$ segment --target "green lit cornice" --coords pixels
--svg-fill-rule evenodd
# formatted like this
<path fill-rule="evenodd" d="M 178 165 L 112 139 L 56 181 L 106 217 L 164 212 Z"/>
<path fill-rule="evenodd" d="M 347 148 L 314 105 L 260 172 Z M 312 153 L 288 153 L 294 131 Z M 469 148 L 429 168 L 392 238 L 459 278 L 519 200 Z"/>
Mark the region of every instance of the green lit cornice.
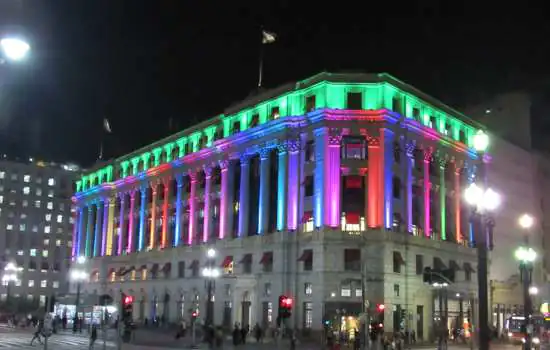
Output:
<path fill-rule="evenodd" d="M 449 141 L 463 143 L 466 149 L 471 148 L 473 135 L 482 126 L 430 96 L 388 74 L 335 74 L 323 72 L 304 80 L 289 84 L 251 96 L 243 101 L 226 109 L 223 114 L 151 144 L 89 172 L 77 182 L 77 192 L 84 191 L 107 182 L 112 182 L 131 176 L 135 176 L 147 170 L 217 145 L 221 139 L 228 139 L 240 133 L 248 133 L 253 122 L 255 127 L 286 117 L 304 115 L 306 111 L 307 99 L 314 95 L 315 101 L 314 109 L 329 109 L 336 110 L 347 109 L 347 97 L 353 93 L 361 93 L 362 110 L 391 110 L 408 119 L 414 119 L 422 126 L 440 134 L 445 134 Z"/>

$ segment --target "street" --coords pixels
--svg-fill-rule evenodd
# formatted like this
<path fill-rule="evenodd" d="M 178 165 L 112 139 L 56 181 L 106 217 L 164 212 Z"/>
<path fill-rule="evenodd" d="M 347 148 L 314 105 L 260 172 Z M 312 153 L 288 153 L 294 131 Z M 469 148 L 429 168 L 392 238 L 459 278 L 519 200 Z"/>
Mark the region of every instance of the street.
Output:
<path fill-rule="evenodd" d="M 175 341 L 172 336 L 165 333 L 158 333 L 156 337 L 149 332 L 138 332 L 136 338 L 133 344 L 123 344 L 122 350 L 155 350 L 178 349 L 190 348 L 191 344 L 191 339 L 186 339 L 179 341 Z M 30 341 L 32 337 L 32 329 L 17 329 L 0 327 L 0 349 L 43 349 L 43 345 L 37 342 L 31 346 Z M 55 350 L 75 350 L 88 349 L 89 341 L 87 333 L 74 335 L 69 332 L 52 335 L 48 341 L 48 349 Z M 223 349 L 228 350 L 238 349 L 243 350 L 255 349 L 270 350 L 288 349 L 289 345 L 285 342 L 282 346 L 278 346 L 273 342 L 262 344 L 251 343 L 234 347 L 230 342 L 225 342 Z M 522 349 L 518 346 L 497 344 L 491 347 L 491 350 L 517 350 Z M 321 348 L 316 344 L 304 344 L 298 343 L 296 348 L 300 350 L 318 350 Z M 116 349 L 116 345 L 113 340 L 114 334 L 109 334 L 109 339 L 106 344 L 106 348 L 110 350 Z M 446 350 L 469 350 L 469 347 L 463 345 L 459 346 L 451 345 Z M 99 333 L 94 349 L 99 350 L 103 348 L 103 342 Z M 436 349 L 435 345 L 431 346 L 413 347 L 413 349 Z M 206 345 L 203 344 L 198 347 L 201 349 L 207 349 Z M 371 350 L 382 350 L 379 348 Z"/>

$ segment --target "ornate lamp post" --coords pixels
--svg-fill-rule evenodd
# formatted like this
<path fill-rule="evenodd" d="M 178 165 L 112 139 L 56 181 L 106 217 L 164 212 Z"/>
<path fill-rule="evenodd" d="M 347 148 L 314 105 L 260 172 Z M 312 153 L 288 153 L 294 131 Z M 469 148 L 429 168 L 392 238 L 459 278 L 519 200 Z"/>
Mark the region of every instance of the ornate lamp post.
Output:
<path fill-rule="evenodd" d="M 80 255 L 76 260 L 75 264 L 71 270 L 70 274 L 70 278 L 77 286 L 76 298 L 75 303 L 75 313 L 73 319 L 73 333 L 76 333 L 77 329 L 78 317 L 78 310 L 80 302 L 80 298 L 81 284 L 85 281 L 87 281 L 89 277 L 88 273 L 85 268 L 86 258 Z"/>
<path fill-rule="evenodd" d="M 207 251 L 207 260 L 206 267 L 203 269 L 202 274 L 206 281 L 207 294 L 208 296 L 206 304 L 206 316 L 205 325 L 208 329 L 208 327 L 212 326 L 213 322 L 214 302 L 214 298 L 213 294 L 215 285 L 215 279 L 220 276 L 220 271 L 215 267 L 215 263 L 216 251 L 211 248 Z"/>
<path fill-rule="evenodd" d="M 524 246 L 519 247 L 515 252 L 515 257 L 519 262 L 519 266 L 523 289 L 524 304 L 525 328 L 526 333 L 525 340 L 525 349 L 530 350 L 532 339 L 531 318 L 533 310 L 531 295 L 534 295 L 538 293 L 538 289 L 531 286 L 532 278 L 533 262 L 536 260 L 537 254 L 529 245 L 529 237 L 528 232 L 534 223 L 534 219 L 529 214 L 524 214 L 519 219 L 519 224 L 524 230 Z"/>
<path fill-rule="evenodd" d="M 466 201 L 472 208 L 470 220 L 474 228 L 475 242 L 478 254 L 478 286 L 479 308 L 479 350 L 489 350 L 490 332 L 489 326 L 488 275 L 488 245 L 492 246 L 492 235 L 494 224 L 493 218 L 490 213 L 498 208 L 500 204 L 500 195 L 490 188 L 485 188 L 485 170 L 483 160 L 486 151 L 489 145 L 489 138 L 487 134 L 480 129 L 474 137 L 474 147 L 477 153 L 479 161 L 479 171 L 476 177 L 480 184 L 473 183 L 466 189 L 465 196 Z"/>

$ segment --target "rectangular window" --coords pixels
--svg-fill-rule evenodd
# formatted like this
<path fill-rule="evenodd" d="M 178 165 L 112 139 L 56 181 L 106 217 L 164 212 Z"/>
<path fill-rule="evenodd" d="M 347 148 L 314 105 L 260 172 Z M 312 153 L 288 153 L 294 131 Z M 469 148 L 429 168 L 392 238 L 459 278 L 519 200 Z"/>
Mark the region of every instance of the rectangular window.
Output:
<path fill-rule="evenodd" d="M 311 296 L 312 294 L 312 283 L 308 282 L 307 281 L 304 285 L 304 294 L 308 296 Z"/>
<path fill-rule="evenodd" d="M 271 296 L 271 291 L 272 287 L 271 283 L 265 283 L 264 286 L 264 296 L 269 297 L 267 296 Z"/>
<path fill-rule="evenodd" d="M 399 297 L 400 295 L 400 289 L 399 284 L 394 284 L 393 291 L 394 289 L 394 297 Z"/>
<path fill-rule="evenodd" d="M 314 140 L 311 140 L 307 142 L 305 148 L 305 162 L 311 162 L 315 161 L 315 149 Z"/>
<path fill-rule="evenodd" d="M 305 302 L 304 305 L 304 316 L 303 320 L 304 320 L 303 328 L 306 329 L 310 329 L 312 328 L 313 318 L 313 303 L 309 302 Z"/>
<path fill-rule="evenodd" d="M 396 273 L 401 273 L 401 268 L 403 263 L 403 259 L 400 253 L 401 252 L 395 251 L 393 253 L 393 272 Z"/>
<path fill-rule="evenodd" d="M 349 284 L 345 284 L 341 286 L 341 296 L 344 297 L 351 297 L 351 285 Z"/>
<path fill-rule="evenodd" d="M 279 118 L 280 116 L 280 110 L 278 106 L 276 106 L 271 109 L 271 120 L 274 120 Z"/>
<path fill-rule="evenodd" d="M 423 255 L 416 255 L 416 275 L 422 275 L 424 270 L 423 257 Z"/>
<path fill-rule="evenodd" d="M 342 157 L 345 159 L 352 159 L 363 160 L 367 158 L 366 145 L 364 138 L 354 137 L 346 137 L 343 141 L 343 152 Z"/>
<path fill-rule="evenodd" d="M 344 270 L 347 271 L 361 271 L 361 253 L 360 249 L 344 249 Z"/>
<path fill-rule="evenodd" d="M 314 194 L 314 180 L 313 176 L 309 175 L 311 176 L 306 176 L 305 181 L 305 197 L 312 197 Z"/>
<path fill-rule="evenodd" d="M 315 95 L 311 95 L 307 97 L 306 96 L 305 105 L 306 109 L 306 113 L 313 111 L 316 107 L 316 97 Z"/>
<path fill-rule="evenodd" d="M 401 197 L 401 181 L 399 177 L 393 177 L 392 182 L 393 197 L 396 199 L 400 199 Z"/>
<path fill-rule="evenodd" d="M 348 93 L 347 94 L 347 109 L 354 110 L 361 110 L 363 109 L 362 102 L 362 94 L 359 92 L 350 92 Z"/>

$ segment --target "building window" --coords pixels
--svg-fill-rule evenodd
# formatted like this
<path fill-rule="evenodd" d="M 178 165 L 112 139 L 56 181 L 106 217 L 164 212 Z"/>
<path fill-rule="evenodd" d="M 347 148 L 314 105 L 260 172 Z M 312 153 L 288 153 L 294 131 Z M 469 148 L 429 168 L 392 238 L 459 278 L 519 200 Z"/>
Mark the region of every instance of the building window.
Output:
<path fill-rule="evenodd" d="M 13 173 L 15 174 L 11 174 L 11 177 L 10 177 L 12 181 L 16 181 L 18 177 L 17 174 Z"/>
<path fill-rule="evenodd" d="M 36 256 L 37 250 L 35 249 L 30 249 L 30 256 L 34 257 Z"/>
<path fill-rule="evenodd" d="M 55 179 L 53 178 L 49 178 L 48 181 L 48 186 L 54 186 L 55 184 Z"/>
<path fill-rule="evenodd" d="M 423 255 L 416 255 L 416 275 L 422 275 L 424 270 L 423 257 Z"/>
<path fill-rule="evenodd" d="M 53 190 L 49 190 L 48 192 L 48 196 L 49 198 L 53 198 L 54 197 L 54 193 Z"/>
<path fill-rule="evenodd" d="M 5 177 L 5 172 L 4 171 L 0 171 L 0 179 L 4 179 Z"/>
<path fill-rule="evenodd" d="M 362 297 L 362 288 L 360 287 L 356 287 L 355 289 L 355 293 L 356 297 Z"/>
<path fill-rule="evenodd" d="M 401 273 L 401 268 L 403 264 L 404 266 L 404 262 L 400 252 L 396 251 L 393 251 L 393 272 L 396 273 Z"/>
<path fill-rule="evenodd" d="M 263 271 L 264 272 L 268 273 L 273 271 L 273 252 L 264 252 L 264 253 L 260 262 L 261 265 L 262 263 Z"/>
<path fill-rule="evenodd" d="M 179 261 L 178 264 L 178 278 L 184 278 L 185 276 L 185 261 Z"/>
<path fill-rule="evenodd" d="M 311 296 L 312 294 L 312 283 L 308 282 L 307 281 L 304 285 L 304 294 L 308 296 Z"/>
<path fill-rule="evenodd" d="M 41 282 L 41 286 L 42 288 L 46 288 L 47 286 L 47 280 L 42 280 Z"/>
<path fill-rule="evenodd" d="M 57 223 L 62 223 L 63 221 L 63 216 L 61 215 L 57 215 Z"/>
<path fill-rule="evenodd" d="M 341 286 L 341 296 L 344 297 L 351 297 L 351 285 L 348 283 Z"/>
<path fill-rule="evenodd" d="M 41 201 L 40 200 L 36 200 L 35 203 L 35 208 L 40 208 L 41 204 Z"/>
<path fill-rule="evenodd" d="M 361 271 L 361 253 L 360 249 L 344 249 L 344 270 L 347 271 Z"/>
<path fill-rule="evenodd" d="M 303 265 L 304 271 L 312 271 L 313 269 L 313 250 L 309 249 L 304 249 L 302 255 L 299 260 L 303 262 Z"/>
<path fill-rule="evenodd" d="M 401 196 L 401 181 L 399 177 L 393 177 L 392 185 L 393 193 L 393 197 L 397 199 L 399 199 Z"/>
<path fill-rule="evenodd" d="M 36 188 L 36 196 L 41 196 L 42 195 L 42 191 L 39 187 L 37 190 Z"/>
<path fill-rule="evenodd" d="M 0 204 L 3 204 L 4 200 L 3 202 L 3 195 L 0 195 Z"/>
<path fill-rule="evenodd" d="M 315 95 L 311 95 L 307 97 L 306 98 L 305 103 L 306 113 L 313 111 L 316 107 L 316 97 Z"/>
<path fill-rule="evenodd" d="M 304 211 L 302 222 L 303 220 L 303 232 L 312 232 L 314 229 L 313 212 L 311 211 L 306 211 L 305 213 Z"/>
<path fill-rule="evenodd" d="M 45 220 L 46 222 L 50 222 L 51 220 L 51 214 L 46 214 L 45 216 Z"/>
<path fill-rule="evenodd" d="M 305 190 L 305 197 L 312 197 L 314 194 L 314 181 L 313 176 L 309 175 L 311 176 L 306 176 L 305 181 L 305 186 L 304 184 Z"/>
<path fill-rule="evenodd" d="M 394 284 L 393 291 L 394 289 L 394 297 L 399 297 L 400 295 L 400 289 L 399 284 Z"/>
<path fill-rule="evenodd" d="M 276 106 L 271 109 L 271 120 L 274 120 L 279 118 L 280 116 L 280 111 L 278 106 Z"/>
<path fill-rule="evenodd" d="M 43 258 L 44 257 L 48 257 L 49 252 L 47 251 L 49 250 L 43 250 L 42 253 Z"/>
<path fill-rule="evenodd" d="M 44 233 L 49 234 L 51 230 L 50 226 L 45 226 L 44 229 Z"/>
<path fill-rule="evenodd" d="M 22 203 L 23 208 L 24 207 L 28 207 L 28 200 L 23 200 Z"/>
<path fill-rule="evenodd" d="M 30 187 L 27 186 L 23 188 L 23 194 L 28 195 L 30 192 Z"/>
<path fill-rule="evenodd" d="M 358 234 L 366 229 L 365 218 L 357 213 L 349 213 L 343 212 L 341 219 L 341 230 L 352 233 Z"/>
<path fill-rule="evenodd" d="M 361 110 L 363 109 L 362 102 L 362 94 L 359 92 L 350 92 L 348 93 L 347 94 L 347 109 L 354 110 Z"/>
<path fill-rule="evenodd" d="M 47 209 L 52 210 L 53 210 L 53 202 L 48 202 L 47 205 Z"/>
<path fill-rule="evenodd" d="M 30 179 L 30 175 L 24 175 L 24 179 L 23 177 L 25 183 L 29 183 L 31 178 Z"/>
<path fill-rule="evenodd" d="M 343 151 L 342 158 L 347 159 L 352 159 L 363 160 L 367 158 L 366 145 L 365 139 L 360 137 L 345 137 L 343 141 Z"/>
<path fill-rule="evenodd" d="M 29 280 L 28 283 L 28 287 L 34 287 L 35 281 L 33 280 Z"/>
<path fill-rule="evenodd" d="M 252 254 L 245 254 L 241 262 L 243 265 L 243 273 L 247 274 L 251 274 L 252 272 Z"/>
<path fill-rule="evenodd" d="M 305 162 L 311 162 L 315 161 L 315 147 L 314 140 L 311 140 L 307 142 L 305 148 Z"/>
<path fill-rule="evenodd" d="M 304 329 L 311 329 L 313 321 L 313 304 L 310 302 L 305 302 L 304 305 L 304 326 L 303 324 Z"/>
<path fill-rule="evenodd" d="M 20 224 L 19 227 L 19 231 L 23 231 L 22 232 L 26 230 L 26 225 L 24 224 Z"/>
<path fill-rule="evenodd" d="M 272 286 L 271 283 L 265 283 L 264 286 L 264 296 L 271 296 L 271 290 Z"/>

